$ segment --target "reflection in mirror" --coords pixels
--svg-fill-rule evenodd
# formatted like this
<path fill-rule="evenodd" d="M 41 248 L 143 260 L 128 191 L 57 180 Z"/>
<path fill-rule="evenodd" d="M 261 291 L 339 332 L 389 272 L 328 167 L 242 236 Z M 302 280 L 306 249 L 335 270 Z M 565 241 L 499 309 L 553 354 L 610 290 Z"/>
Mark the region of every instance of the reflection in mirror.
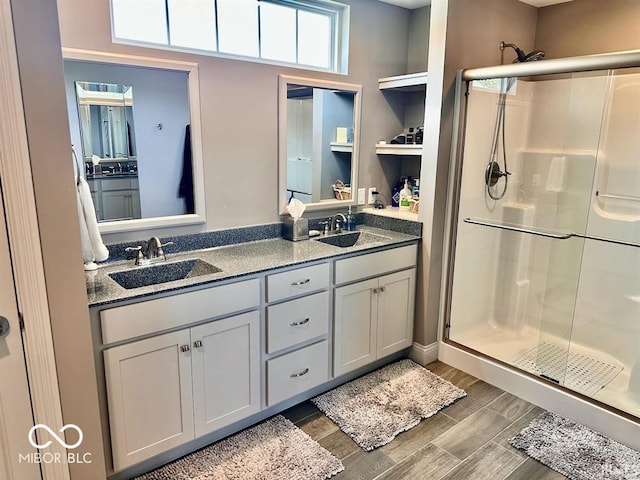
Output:
<path fill-rule="evenodd" d="M 202 163 L 197 64 L 131 57 L 63 48 L 65 80 L 71 139 L 76 155 L 84 160 L 84 173 L 91 189 L 101 232 L 114 232 L 173 225 L 200 223 L 204 221 L 204 187 L 202 177 Z"/>
<path fill-rule="evenodd" d="M 308 209 L 322 209 L 350 203 L 357 176 L 358 130 L 361 90 L 360 85 L 354 85 L 293 77 L 280 76 L 280 117 L 279 122 L 280 134 L 280 210 L 284 212 L 284 206 L 294 197 L 306 204 Z"/>
<path fill-rule="evenodd" d="M 75 82 L 83 156 L 87 182 L 90 188 L 98 222 L 141 218 L 140 198 L 138 185 L 137 162 L 135 151 L 135 138 L 133 114 L 133 87 L 126 85 L 80 81 Z"/>

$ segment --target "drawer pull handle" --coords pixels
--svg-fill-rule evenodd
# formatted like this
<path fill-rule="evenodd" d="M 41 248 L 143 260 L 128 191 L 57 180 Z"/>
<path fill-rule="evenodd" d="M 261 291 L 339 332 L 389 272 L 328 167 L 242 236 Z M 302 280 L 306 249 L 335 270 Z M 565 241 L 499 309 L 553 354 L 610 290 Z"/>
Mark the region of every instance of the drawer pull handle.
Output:
<path fill-rule="evenodd" d="M 190 349 L 189 345 L 182 345 L 180 348 L 181 352 L 185 353 L 190 351 Z"/>
<path fill-rule="evenodd" d="M 291 379 L 292 378 L 295 378 L 300 377 L 305 375 L 309 372 L 309 368 L 305 368 L 305 369 L 299 372 L 294 373 L 290 374 Z"/>
<path fill-rule="evenodd" d="M 308 317 L 303 320 L 290 323 L 290 326 L 298 326 L 303 325 L 309 322 L 310 320 L 310 318 Z"/>
<path fill-rule="evenodd" d="M 203 344 L 201 340 L 196 340 L 198 341 L 195 341 L 193 345 L 195 349 L 196 348 L 200 348 L 204 345 Z"/>
<path fill-rule="evenodd" d="M 292 281 L 291 286 L 299 286 L 307 284 L 311 281 L 310 280 L 308 277 L 307 279 L 293 282 Z"/>

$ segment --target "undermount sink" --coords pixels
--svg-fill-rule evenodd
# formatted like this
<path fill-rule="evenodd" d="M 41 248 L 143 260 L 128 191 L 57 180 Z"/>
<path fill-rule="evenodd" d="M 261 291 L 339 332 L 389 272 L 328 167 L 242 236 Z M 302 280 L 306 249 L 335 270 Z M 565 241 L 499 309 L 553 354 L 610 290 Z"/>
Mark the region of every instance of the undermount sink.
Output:
<path fill-rule="evenodd" d="M 182 261 L 159 264 L 147 267 L 138 267 L 128 270 L 111 273 L 108 275 L 121 286 L 126 289 L 132 289 L 159 284 L 221 272 L 222 270 L 217 267 L 199 259 L 192 259 Z"/>
<path fill-rule="evenodd" d="M 343 248 L 364 245 L 370 245 L 383 242 L 390 239 L 388 237 L 367 232 L 355 231 L 357 232 L 349 232 L 320 237 L 313 240 L 341 248 Z"/>

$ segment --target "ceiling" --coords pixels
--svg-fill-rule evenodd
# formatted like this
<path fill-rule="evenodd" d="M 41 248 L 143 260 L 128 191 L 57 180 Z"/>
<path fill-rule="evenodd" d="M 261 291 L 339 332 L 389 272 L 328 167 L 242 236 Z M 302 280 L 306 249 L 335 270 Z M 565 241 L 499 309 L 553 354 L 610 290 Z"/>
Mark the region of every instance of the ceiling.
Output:
<path fill-rule="evenodd" d="M 428 5 L 431 3 L 431 0 L 379 0 L 381 1 L 409 9 L 413 9 Z M 518 0 L 524 3 L 537 7 L 542 7 L 559 3 L 564 3 L 573 0 Z"/>

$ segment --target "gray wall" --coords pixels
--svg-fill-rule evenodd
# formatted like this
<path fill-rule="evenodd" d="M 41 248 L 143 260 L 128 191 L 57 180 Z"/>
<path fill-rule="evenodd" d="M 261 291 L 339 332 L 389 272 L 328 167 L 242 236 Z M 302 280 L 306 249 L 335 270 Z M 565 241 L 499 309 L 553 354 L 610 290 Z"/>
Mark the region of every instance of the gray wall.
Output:
<path fill-rule="evenodd" d="M 640 49 L 640 2 L 636 0 L 608 0 L 604 2 L 600 0 L 575 0 L 571 2 L 545 7 L 539 9 L 535 43 L 535 48 L 546 51 L 546 58 L 555 58 L 603 53 L 623 50 Z"/>
<path fill-rule="evenodd" d="M 394 166 L 388 180 L 384 166 L 375 154 L 374 145 L 379 139 L 390 138 L 401 129 L 401 122 L 377 88 L 377 78 L 407 73 L 407 34 L 410 11 L 390 5 L 370 0 L 351 0 L 344 2 L 351 5 L 349 72 L 346 76 L 215 57 L 112 44 L 108 0 L 58 0 L 62 46 L 195 62 L 200 66 L 201 113 L 204 157 L 204 178 L 206 195 L 207 225 L 153 231 L 160 234 L 202 231 L 279 221 L 277 187 L 278 158 L 277 141 L 277 96 L 278 74 L 327 79 L 363 85 L 359 184 L 364 187 L 389 184 L 397 172 Z M 113 234 L 104 237 L 107 242 L 145 238 L 147 233 L 138 232 L 133 234 Z M 237 202 L 236 197 L 240 181 L 249 201 Z"/>
<path fill-rule="evenodd" d="M 178 188 L 182 173 L 185 128 L 189 121 L 189 103 L 186 73 L 156 69 L 147 69 L 72 61 L 64 61 L 64 67 L 70 130 L 72 143 L 76 148 L 77 156 L 82 156 L 77 106 L 74 81 L 89 81 L 133 86 L 133 113 L 134 121 L 142 218 L 181 214 L 185 212 L 184 199 L 178 197 Z M 161 130 L 155 128 L 160 122 L 163 126 Z"/>

